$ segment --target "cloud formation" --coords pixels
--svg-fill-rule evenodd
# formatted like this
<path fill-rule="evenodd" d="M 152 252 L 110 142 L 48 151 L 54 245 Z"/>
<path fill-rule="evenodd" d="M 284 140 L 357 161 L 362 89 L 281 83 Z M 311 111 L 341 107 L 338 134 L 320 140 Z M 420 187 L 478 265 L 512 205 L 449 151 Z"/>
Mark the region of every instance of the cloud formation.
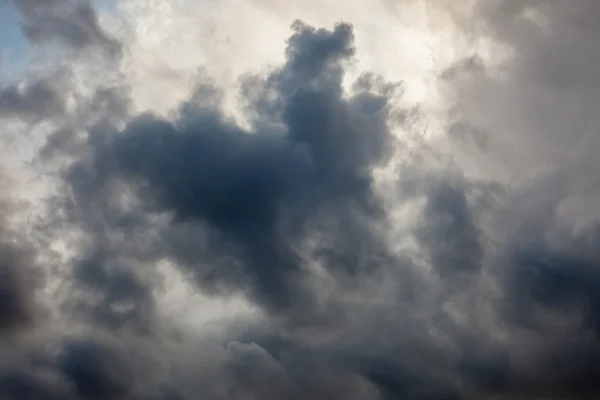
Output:
<path fill-rule="evenodd" d="M 118 38 L 105 32 L 91 3 L 63 1 L 15 1 L 27 38 L 43 47 L 49 38 L 70 49 L 121 54 L 100 78 L 99 67 L 76 52 L 43 75 L 7 83 L 0 92 L 0 118 L 42 137 L 27 172 L 49 175 L 50 186 L 37 205 L 17 200 L 26 182 L 8 183 L 0 250 L 0 391 L 6 399 L 303 399 L 593 399 L 599 395 L 600 311 L 596 158 L 594 45 L 600 12 L 591 0 L 576 0 L 568 7 L 553 1 L 494 1 L 457 9 L 440 2 L 424 2 L 432 10 L 445 13 L 474 48 L 436 71 L 436 104 L 411 104 L 406 99 L 408 81 L 396 82 L 375 72 L 361 70 L 360 32 L 350 21 L 319 28 L 298 20 L 292 23 L 280 64 L 239 75 L 233 96 L 230 87 L 198 64 L 186 98 L 166 113 L 138 106 L 132 68 L 139 51 L 134 29 Z M 270 12 L 292 13 L 280 3 L 257 2 L 253 7 Z M 240 300 L 246 306 L 227 318 L 218 306 Z M 218 316 L 210 323 L 195 323 L 195 309 Z M 434 119 L 442 129 L 434 134 L 423 132 L 421 122 Z M 171 299 L 182 299 L 186 311 L 176 312 Z M 183 3 L 161 11 L 172 16 Z"/>
<path fill-rule="evenodd" d="M 59 44 L 78 50 L 83 50 L 90 47 L 94 47 L 112 56 L 116 56 L 120 51 L 120 44 L 100 27 L 97 14 L 92 2 L 85 0 L 52 0 L 48 1 L 40 0 L 3 0 L 4 3 L 11 3 L 19 12 L 22 18 L 22 30 L 26 38 L 33 44 L 39 45 L 55 41 Z"/>

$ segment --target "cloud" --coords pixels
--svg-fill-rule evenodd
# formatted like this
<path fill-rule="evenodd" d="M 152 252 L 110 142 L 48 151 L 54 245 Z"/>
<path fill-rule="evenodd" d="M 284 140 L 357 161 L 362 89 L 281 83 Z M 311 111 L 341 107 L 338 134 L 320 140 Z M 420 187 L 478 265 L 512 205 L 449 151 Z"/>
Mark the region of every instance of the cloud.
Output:
<path fill-rule="evenodd" d="M 20 12 L 22 19 L 22 30 L 27 39 L 34 44 L 40 44 L 46 42 L 57 41 L 61 44 L 76 50 L 83 50 L 89 47 L 95 47 L 101 49 L 109 56 L 117 56 L 121 51 L 119 43 L 102 29 L 92 2 L 88 1 L 52 0 L 48 1 L 38 0 L 11 0 L 12 5 Z"/>
<path fill-rule="evenodd" d="M 297 248 L 308 238 L 313 213 L 322 211 L 321 219 L 343 224 L 347 234 L 335 228 L 340 237 L 337 246 L 344 246 L 336 267 L 357 273 L 362 268 L 359 254 L 350 255 L 345 248 L 360 243 L 369 246 L 361 236 L 369 234 L 356 214 L 372 214 L 378 207 L 371 185 L 370 168 L 385 159 L 388 145 L 393 139 L 386 121 L 388 99 L 382 94 L 365 90 L 345 99 L 342 87 L 343 64 L 352 54 L 352 33 L 350 25 L 340 24 L 333 31 L 317 30 L 298 22 L 294 25 L 295 33 L 288 42 L 288 63 L 262 80 L 253 82 L 253 98 L 248 99 L 256 112 L 252 124 L 255 130 L 248 132 L 223 116 L 219 110 L 189 101 L 181 107 L 178 119 L 172 122 L 152 115 L 142 115 L 129 121 L 123 132 L 114 135 L 114 139 L 92 150 L 91 160 L 84 160 L 71 166 L 67 178 L 78 192 L 87 196 L 115 180 L 131 182 L 141 196 L 142 207 L 149 211 L 173 213 L 175 225 L 191 221 L 206 222 L 216 243 L 215 260 L 206 260 L 212 268 L 196 271 L 197 278 L 203 285 L 248 286 L 252 295 L 273 309 L 293 307 L 296 301 L 310 301 L 302 286 L 303 273 L 302 256 Z M 214 95 L 203 88 L 192 98 Z M 326 244 L 321 251 L 333 254 Z M 90 206 L 84 202 L 78 205 L 83 209 Z"/>
<path fill-rule="evenodd" d="M 8 119 L 18 119 L 41 120 L 64 112 L 66 107 L 62 94 L 61 81 L 60 76 L 49 77 L 36 79 L 30 82 L 26 81 L 9 84 L 0 89 L 0 117 Z"/>
<path fill-rule="evenodd" d="M 360 12 L 368 7 L 359 0 L 338 13 L 358 19 L 322 27 L 295 21 L 279 63 L 238 75 L 235 86 L 208 67 L 181 74 L 167 66 L 177 83 L 190 73 L 187 96 L 166 112 L 141 106 L 135 73 L 143 74 L 140 32 L 122 36 L 119 43 L 102 31 L 91 3 L 17 1 L 29 39 L 56 38 L 60 46 L 92 52 L 125 50 L 108 70 L 82 57 L 48 69 L 66 79 L 23 79 L 0 91 L 0 116 L 21 122 L 34 132 L 44 131 L 30 170 L 50 174 L 52 184 L 36 208 L 16 201 L 1 212 L 6 218 L 5 246 L 0 249 L 0 390 L 5 398 L 148 399 L 332 399 L 543 399 L 595 398 L 598 394 L 598 227 L 596 169 L 594 44 L 596 7 L 590 1 L 578 0 L 568 7 L 552 1 L 511 2 L 498 0 L 461 8 L 427 1 L 427 7 L 470 41 L 469 51 L 434 71 L 437 80 L 430 101 L 416 105 L 413 81 L 399 82 L 365 69 L 361 34 L 368 35 Z M 247 6 L 258 19 L 244 28 L 267 21 L 265 15 L 311 14 L 306 7 L 260 1 Z M 196 322 L 193 317 L 217 303 L 235 300 L 245 305 L 234 313 Z M 232 20 L 227 3 L 210 8 L 211 25 L 225 34 Z M 194 9 L 175 2 L 159 14 L 172 18 L 174 33 Z M 373 20 L 387 21 L 396 4 L 373 7 Z M 395 41 L 380 35 L 381 44 L 393 48 Z M 168 58 L 170 53 L 159 45 L 156 57 Z M 435 132 L 418 132 L 432 120 Z M 332 9 L 324 19 L 343 20 Z M 27 224 L 15 217 L 25 210 Z"/>
<path fill-rule="evenodd" d="M 32 284 L 26 281 L 26 269 L 31 267 L 27 263 L 27 257 L 18 250 L 5 243 L 0 254 L 2 259 L 0 273 L 2 276 L 2 283 L 0 287 L 0 296 L 2 300 L 2 307 L 0 311 L 0 334 L 14 333 L 17 329 L 25 327 L 32 323 L 35 315 L 34 302 L 28 286 Z"/>

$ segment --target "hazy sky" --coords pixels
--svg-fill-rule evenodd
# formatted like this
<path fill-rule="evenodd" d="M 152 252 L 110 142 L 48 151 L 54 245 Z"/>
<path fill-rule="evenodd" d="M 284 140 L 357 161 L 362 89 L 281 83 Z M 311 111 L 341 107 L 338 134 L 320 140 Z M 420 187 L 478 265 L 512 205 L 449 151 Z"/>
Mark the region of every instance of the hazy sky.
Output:
<path fill-rule="evenodd" d="M 600 394 L 600 216 L 599 121 L 600 3 L 594 0 L 119 0 L 0 0 L 0 183 L 0 399 L 156 400 L 303 399 L 419 400 L 596 399 Z"/>

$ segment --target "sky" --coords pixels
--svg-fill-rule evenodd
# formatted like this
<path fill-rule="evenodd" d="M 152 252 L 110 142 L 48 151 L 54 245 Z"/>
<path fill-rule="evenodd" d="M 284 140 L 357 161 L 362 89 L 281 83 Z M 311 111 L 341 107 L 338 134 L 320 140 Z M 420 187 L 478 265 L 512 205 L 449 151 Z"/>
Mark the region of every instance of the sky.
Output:
<path fill-rule="evenodd" d="M 19 23 L 19 15 L 10 5 L 2 5 L 0 9 L 0 45 L 2 57 L 0 67 L 2 68 L 0 73 L 3 79 L 11 75 L 12 71 L 16 69 L 19 64 L 24 62 L 26 55 L 28 45 L 26 40 L 21 33 Z"/>
<path fill-rule="evenodd" d="M 24 68 L 29 56 L 29 44 L 21 29 L 20 23 L 21 17 L 14 5 L 9 1 L 0 2 L 0 55 L 2 53 L 0 67 L 0 79 L 5 80 L 14 78 L 13 74 L 18 74 L 19 69 Z M 108 13 L 113 12 L 116 8 L 115 0 L 93 0 L 95 7 L 100 11 Z"/>
<path fill-rule="evenodd" d="M 600 395 L 600 178 L 598 165 L 600 4 L 594 0 L 300 0 L 0 0 L 0 344 L 0 399 L 13 400 L 277 400 L 281 399 L 352 400 L 596 400 Z"/>

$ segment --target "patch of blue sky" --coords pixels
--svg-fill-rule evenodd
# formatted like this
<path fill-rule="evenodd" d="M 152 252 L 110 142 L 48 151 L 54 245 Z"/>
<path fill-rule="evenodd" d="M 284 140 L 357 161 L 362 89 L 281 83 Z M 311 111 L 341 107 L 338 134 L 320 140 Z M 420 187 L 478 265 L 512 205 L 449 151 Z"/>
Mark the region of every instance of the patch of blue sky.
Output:
<path fill-rule="evenodd" d="M 117 0 L 95 0 L 94 2 L 97 8 L 104 11 L 112 11 L 116 9 L 117 5 Z"/>
<path fill-rule="evenodd" d="M 0 8 L 0 80 L 4 80 L 9 79 L 20 72 L 27 63 L 29 54 L 29 45 L 22 33 L 20 25 L 20 17 L 18 13 L 12 6 L 1 3 Z"/>

